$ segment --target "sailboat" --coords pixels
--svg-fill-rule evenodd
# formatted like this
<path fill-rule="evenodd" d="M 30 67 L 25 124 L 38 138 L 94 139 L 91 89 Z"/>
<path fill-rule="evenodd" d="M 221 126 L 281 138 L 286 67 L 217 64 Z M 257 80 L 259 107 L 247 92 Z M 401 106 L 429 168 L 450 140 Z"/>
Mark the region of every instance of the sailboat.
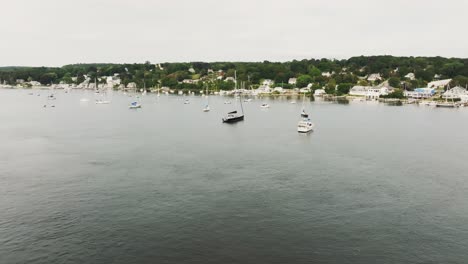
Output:
<path fill-rule="evenodd" d="M 311 121 L 308 114 L 305 111 L 304 106 L 305 94 L 304 92 L 303 104 L 303 108 L 301 114 L 301 119 L 298 123 L 297 127 L 297 131 L 300 133 L 307 133 L 312 131 L 313 129 L 314 124 Z"/>
<path fill-rule="evenodd" d="M 226 117 L 222 118 L 222 122 L 225 123 L 233 123 L 244 120 L 244 114 L 243 109 L 241 96 L 239 94 L 239 100 L 241 108 L 241 113 L 237 113 L 239 112 L 237 110 L 229 112 L 228 112 Z M 236 75 L 236 71 L 235 73 L 235 88 L 237 91 L 237 84 Z"/>
<path fill-rule="evenodd" d="M 210 109 L 208 101 L 209 100 L 208 97 L 208 84 L 206 87 L 206 105 L 203 109 L 203 112 L 209 112 L 210 110 Z"/>
<path fill-rule="evenodd" d="M 306 113 L 304 107 L 305 109 L 305 92 L 304 92 L 302 104 L 302 108 L 301 117 L 306 118 L 308 117 L 308 114 Z"/>

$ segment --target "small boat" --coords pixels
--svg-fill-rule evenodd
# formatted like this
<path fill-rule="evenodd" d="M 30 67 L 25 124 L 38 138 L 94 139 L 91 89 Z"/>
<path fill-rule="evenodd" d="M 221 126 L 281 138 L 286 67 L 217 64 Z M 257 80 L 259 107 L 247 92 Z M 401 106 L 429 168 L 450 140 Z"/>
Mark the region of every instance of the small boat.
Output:
<path fill-rule="evenodd" d="M 210 110 L 209 104 L 208 89 L 208 85 L 206 88 L 206 95 L 207 93 L 206 98 L 206 105 L 204 109 L 203 108 L 203 112 L 209 112 Z M 202 90 L 201 92 L 203 92 Z"/>
<path fill-rule="evenodd" d="M 98 104 L 110 104 L 110 101 L 98 99 L 96 99 L 95 103 Z"/>
<path fill-rule="evenodd" d="M 312 131 L 313 129 L 314 124 L 313 124 L 308 117 L 303 117 L 298 123 L 297 130 L 300 133 L 307 133 Z"/>
<path fill-rule="evenodd" d="M 293 104 L 296 104 L 296 101 L 292 101 L 289 103 Z"/>
<path fill-rule="evenodd" d="M 224 104 L 231 104 L 231 102 L 229 101 L 224 101 Z"/>
<path fill-rule="evenodd" d="M 132 102 L 129 107 L 129 109 L 134 109 L 141 108 L 141 104 L 140 103 L 135 101 L 136 102 Z"/>
<path fill-rule="evenodd" d="M 250 98 L 245 100 L 243 101 L 245 102 L 251 102 L 253 100 Z"/>
<path fill-rule="evenodd" d="M 447 108 L 454 108 L 458 106 L 454 103 L 450 102 L 439 102 L 441 103 L 437 103 L 436 106 L 436 107 Z"/>
<path fill-rule="evenodd" d="M 183 95 L 183 91 L 179 91 L 178 94 L 179 95 Z"/>
<path fill-rule="evenodd" d="M 184 104 L 190 104 L 190 101 L 188 99 L 184 101 Z"/>
<path fill-rule="evenodd" d="M 264 108 L 269 108 L 270 107 L 269 104 L 264 103 L 259 107 Z"/>
<path fill-rule="evenodd" d="M 302 110 L 301 115 L 301 117 L 306 118 L 308 117 L 308 114 L 304 111 L 306 110 Z"/>
<path fill-rule="evenodd" d="M 56 97 L 52 94 L 48 96 L 48 100 L 56 100 Z"/>

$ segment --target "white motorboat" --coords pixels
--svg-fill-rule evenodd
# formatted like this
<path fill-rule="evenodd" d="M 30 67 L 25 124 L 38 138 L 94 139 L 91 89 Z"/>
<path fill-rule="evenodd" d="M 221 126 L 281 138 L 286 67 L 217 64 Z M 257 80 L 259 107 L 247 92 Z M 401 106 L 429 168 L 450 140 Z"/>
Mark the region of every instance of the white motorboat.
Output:
<path fill-rule="evenodd" d="M 209 112 L 210 110 L 210 109 L 209 105 L 207 105 L 203 108 L 203 112 Z"/>
<path fill-rule="evenodd" d="M 298 122 L 297 131 L 300 133 L 307 133 L 313 131 L 314 124 L 312 123 L 308 117 L 304 117 Z"/>
<path fill-rule="evenodd" d="M 264 103 L 259 107 L 264 108 L 269 108 L 270 107 L 269 104 Z"/>
<path fill-rule="evenodd" d="M 188 99 L 184 101 L 184 104 L 190 104 L 190 101 Z"/>
<path fill-rule="evenodd" d="M 231 102 L 229 101 L 224 101 L 224 104 L 231 104 Z"/>

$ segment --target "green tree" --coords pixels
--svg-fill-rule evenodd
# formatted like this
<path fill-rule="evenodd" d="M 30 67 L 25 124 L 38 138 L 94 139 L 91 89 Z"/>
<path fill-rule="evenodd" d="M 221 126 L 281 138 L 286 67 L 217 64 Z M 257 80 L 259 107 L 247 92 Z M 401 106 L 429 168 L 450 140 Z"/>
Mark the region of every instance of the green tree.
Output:
<path fill-rule="evenodd" d="M 302 87 L 306 87 L 308 84 L 313 82 L 313 78 L 309 75 L 303 74 L 305 75 L 301 75 L 297 78 L 296 83 L 297 87 L 302 88 Z"/>
<path fill-rule="evenodd" d="M 401 80 L 397 77 L 391 77 L 388 81 L 389 85 L 396 88 L 400 88 L 401 84 Z"/>

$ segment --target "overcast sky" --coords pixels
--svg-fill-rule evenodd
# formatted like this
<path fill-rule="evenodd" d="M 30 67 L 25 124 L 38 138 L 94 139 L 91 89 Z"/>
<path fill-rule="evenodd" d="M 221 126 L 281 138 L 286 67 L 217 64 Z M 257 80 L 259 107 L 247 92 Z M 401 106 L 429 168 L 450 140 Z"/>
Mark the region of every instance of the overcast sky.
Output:
<path fill-rule="evenodd" d="M 345 58 L 361 55 L 382 55 L 468 57 L 467 13 L 468 0 L 283 0 L 229 0 L 16 0 L 12 1 L 2 0 L 0 16 L 0 65 L 58 66 L 74 63 L 109 62 L 144 62 L 223 61 L 282 61 L 309 58 Z"/>

